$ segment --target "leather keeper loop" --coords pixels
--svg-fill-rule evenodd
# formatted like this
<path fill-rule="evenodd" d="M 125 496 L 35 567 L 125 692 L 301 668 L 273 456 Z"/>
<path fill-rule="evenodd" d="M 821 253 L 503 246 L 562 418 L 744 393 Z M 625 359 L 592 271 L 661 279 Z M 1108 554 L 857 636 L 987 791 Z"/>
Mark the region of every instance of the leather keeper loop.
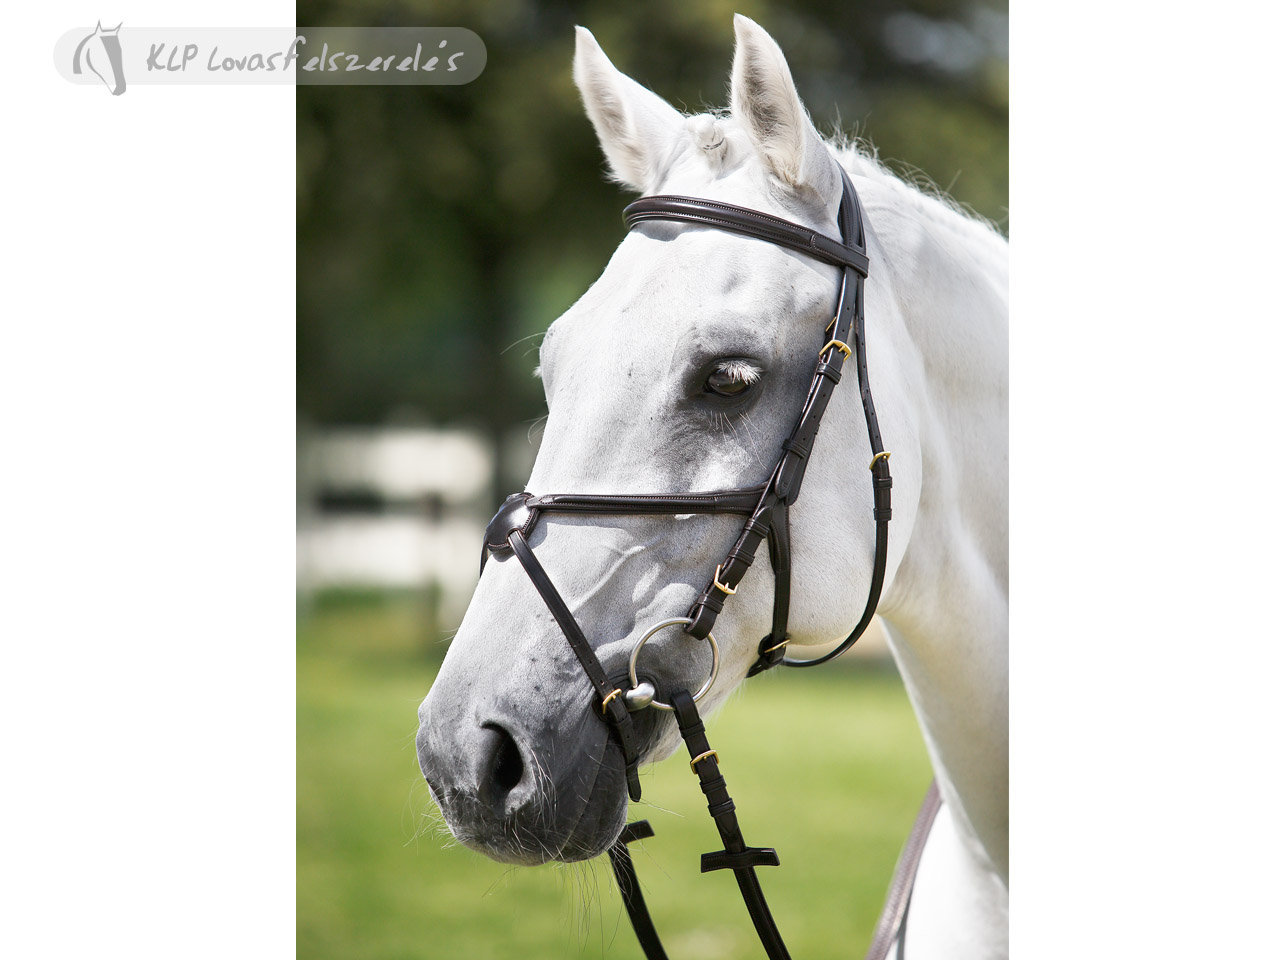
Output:
<path fill-rule="evenodd" d="M 799 457 L 804 458 L 809 455 L 811 448 L 810 444 L 802 440 L 797 439 L 793 437 L 789 437 L 783 442 L 782 447 L 784 451 Z"/>
<path fill-rule="evenodd" d="M 609 702 L 601 710 L 602 714 L 611 722 L 618 725 L 625 723 L 630 724 L 630 715 L 625 706 L 625 702 L 621 697 L 610 694 Z"/>
<path fill-rule="evenodd" d="M 713 806 L 718 808 L 712 812 L 715 817 L 730 812 L 734 809 L 732 800 L 727 793 L 727 783 L 722 775 L 718 771 L 718 761 L 714 758 L 708 758 L 705 768 L 695 770 L 699 778 L 701 787 L 709 802 L 709 809 Z M 725 799 L 719 800 L 714 798 L 713 794 L 721 795 Z M 726 801 L 728 806 L 724 807 Z"/>
<path fill-rule="evenodd" d="M 729 798 L 719 803 L 708 805 L 708 810 L 713 818 L 717 818 L 733 812 L 737 809 L 732 798 Z M 727 784 L 723 777 L 717 777 L 718 783 L 713 782 L 708 786 L 714 788 L 727 789 Z"/>
<path fill-rule="evenodd" d="M 815 376 L 823 377 L 829 380 L 834 384 L 838 384 L 841 380 L 842 374 L 840 367 L 844 359 L 840 361 L 820 361 L 815 368 Z M 837 356 L 843 356 L 837 353 Z"/>
<path fill-rule="evenodd" d="M 781 504 L 788 506 L 794 503 L 798 496 L 805 469 L 806 461 L 799 458 L 785 460 L 778 474 L 775 490 Z"/>
<path fill-rule="evenodd" d="M 713 627 L 717 611 L 710 611 L 705 608 L 705 596 L 700 596 L 694 603 L 686 615 L 693 621 L 685 627 L 684 632 L 688 635 L 700 640 L 705 640 Z"/>
<path fill-rule="evenodd" d="M 748 670 L 748 678 L 757 675 L 776 666 L 785 659 L 787 649 L 786 638 L 778 639 L 772 634 L 763 638 L 758 645 L 758 658 Z"/>
<path fill-rule="evenodd" d="M 884 468 L 885 476 L 873 476 L 873 493 L 874 505 L 873 516 L 877 522 L 890 520 L 892 515 L 891 502 L 892 477 L 887 474 L 887 463 Z M 877 467 L 886 462 L 882 460 L 877 463 Z"/>
<path fill-rule="evenodd" d="M 697 605 L 717 615 L 723 611 L 724 600 L 727 595 L 718 590 L 712 585 L 698 598 Z"/>

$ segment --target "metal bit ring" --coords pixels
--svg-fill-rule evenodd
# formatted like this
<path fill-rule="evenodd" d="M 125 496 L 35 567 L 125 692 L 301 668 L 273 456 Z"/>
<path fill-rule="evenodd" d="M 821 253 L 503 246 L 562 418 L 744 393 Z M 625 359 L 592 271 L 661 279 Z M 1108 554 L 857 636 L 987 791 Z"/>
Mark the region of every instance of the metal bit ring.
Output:
<path fill-rule="evenodd" d="M 633 649 L 629 662 L 629 679 L 633 689 L 638 687 L 637 662 L 639 654 L 645 643 L 660 630 L 677 625 L 688 625 L 693 622 L 691 618 L 679 617 L 661 621 L 652 627 L 642 636 Z M 709 677 L 697 692 L 692 695 L 692 700 L 698 702 L 708 692 L 717 677 L 719 665 L 719 653 L 718 646 L 713 636 L 709 633 L 706 638 L 711 648 L 712 656 L 712 663 Z M 660 710 L 669 711 L 673 709 L 670 705 L 654 699 L 649 705 Z"/>

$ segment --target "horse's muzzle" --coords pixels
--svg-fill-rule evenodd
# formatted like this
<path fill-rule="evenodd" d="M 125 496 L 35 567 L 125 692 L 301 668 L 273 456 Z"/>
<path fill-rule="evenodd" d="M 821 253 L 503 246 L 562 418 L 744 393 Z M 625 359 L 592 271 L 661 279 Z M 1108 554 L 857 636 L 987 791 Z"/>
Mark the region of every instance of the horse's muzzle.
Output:
<path fill-rule="evenodd" d="M 534 729 L 513 717 L 494 717 L 478 723 L 440 720 L 428 701 L 416 739 L 420 768 L 453 836 L 463 844 L 501 862 L 531 865 L 553 860 L 569 862 L 595 857 L 611 844 L 624 824 L 626 809 L 626 794 L 622 755 L 603 724 L 583 711 L 583 722 L 560 723 L 564 718 L 547 718 Z"/>

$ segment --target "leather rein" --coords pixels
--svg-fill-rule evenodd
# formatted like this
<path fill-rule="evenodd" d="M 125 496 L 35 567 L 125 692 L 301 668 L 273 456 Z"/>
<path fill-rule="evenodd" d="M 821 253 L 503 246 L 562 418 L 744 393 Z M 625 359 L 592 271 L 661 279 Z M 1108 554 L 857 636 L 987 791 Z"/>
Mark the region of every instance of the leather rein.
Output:
<path fill-rule="evenodd" d="M 720 655 L 711 631 L 726 599 L 734 594 L 766 539 L 775 583 L 771 630 L 759 643 L 749 677 L 779 665 L 808 668 L 834 659 L 859 640 L 877 611 L 887 563 L 892 480 L 873 403 L 867 371 L 864 323 L 864 285 L 869 265 L 861 205 L 849 176 L 842 170 L 843 187 L 838 216 L 841 238 L 838 242 L 808 228 L 760 211 L 704 199 L 659 195 L 638 199 L 623 210 L 628 229 L 651 220 L 673 221 L 735 233 L 784 247 L 842 269 L 834 317 L 824 331 L 811 382 L 796 422 L 767 481 L 754 487 L 684 494 L 512 494 L 486 528 L 480 570 L 491 555 L 515 555 L 561 629 L 595 691 L 595 704 L 621 748 L 630 800 L 641 797 L 638 768 L 642 751 L 631 714 L 649 707 L 673 711 L 725 849 L 702 856 L 702 872 L 729 868 L 733 873 L 769 960 L 791 960 L 763 896 L 754 868 L 780 863 L 775 850 L 748 846 L 743 839 L 716 753 L 708 744 L 696 704 L 714 683 Z M 736 540 L 684 617 L 661 621 L 646 632 L 633 649 L 626 678 L 610 674 L 600 662 L 584 632 L 528 543 L 540 516 L 554 513 L 601 515 L 737 514 L 746 518 Z M 867 602 L 857 625 L 837 647 L 816 659 L 787 658 L 791 563 L 788 511 L 797 498 L 824 412 L 848 359 L 854 359 L 870 443 L 875 551 Z M 638 678 L 636 662 L 642 647 L 658 631 L 679 624 L 690 637 L 708 642 L 712 652 L 711 676 L 696 693 L 673 689 L 667 702 L 658 701 L 654 683 Z M 937 789 L 932 787 L 899 864 L 868 958 L 878 960 L 902 937 L 915 867 L 937 808 Z M 626 844 L 654 834 L 644 820 L 628 824 L 608 853 L 632 925 L 648 960 L 667 960 L 644 901 Z"/>

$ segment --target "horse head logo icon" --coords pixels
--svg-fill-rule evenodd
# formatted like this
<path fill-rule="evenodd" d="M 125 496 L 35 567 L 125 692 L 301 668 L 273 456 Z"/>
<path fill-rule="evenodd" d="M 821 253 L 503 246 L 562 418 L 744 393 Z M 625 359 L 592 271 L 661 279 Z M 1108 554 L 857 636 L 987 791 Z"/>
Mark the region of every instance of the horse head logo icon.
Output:
<path fill-rule="evenodd" d="M 86 69 L 98 77 L 107 87 L 113 96 L 125 93 L 126 85 L 122 65 L 121 48 L 119 37 L 120 23 L 114 28 L 104 29 L 99 21 L 94 31 L 83 39 L 75 49 L 72 68 L 75 75 L 83 74 Z"/>

